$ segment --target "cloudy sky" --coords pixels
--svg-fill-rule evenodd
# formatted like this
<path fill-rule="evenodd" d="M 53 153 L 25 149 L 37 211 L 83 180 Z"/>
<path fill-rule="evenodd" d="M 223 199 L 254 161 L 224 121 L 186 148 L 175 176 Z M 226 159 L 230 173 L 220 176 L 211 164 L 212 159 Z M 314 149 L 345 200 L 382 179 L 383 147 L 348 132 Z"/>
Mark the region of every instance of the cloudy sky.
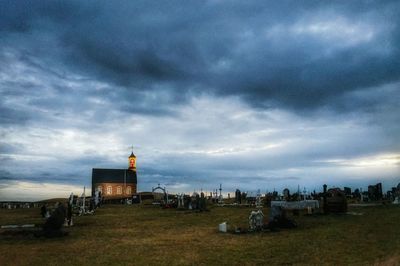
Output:
<path fill-rule="evenodd" d="M 132 144 L 138 161 L 138 189 L 145 192 L 160 183 L 172 192 L 212 191 L 222 185 L 225 192 L 238 188 L 244 191 L 267 191 L 303 188 L 320 190 L 323 184 L 366 188 L 368 184 L 382 182 L 385 190 L 400 182 L 400 1 L 90 1 L 25 1 L 3 0 L 0 6 L 0 199 L 35 199 L 60 196 L 67 197 L 71 191 L 82 193 L 83 186 L 91 186 L 91 168 L 126 168 Z"/>

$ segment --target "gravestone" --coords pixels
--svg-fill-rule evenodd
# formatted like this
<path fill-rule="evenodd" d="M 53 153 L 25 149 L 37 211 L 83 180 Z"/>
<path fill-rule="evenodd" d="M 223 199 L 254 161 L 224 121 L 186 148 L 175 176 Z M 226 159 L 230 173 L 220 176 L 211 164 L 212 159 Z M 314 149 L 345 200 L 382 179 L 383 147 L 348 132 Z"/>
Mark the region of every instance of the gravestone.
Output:
<path fill-rule="evenodd" d="M 57 237 L 64 236 L 65 234 L 66 233 L 61 230 L 65 220 L 66 214 L 66 210 L 63 204 L 62 203 L 58 203 L 58 205 L 54 212 L 51 215 L 46 221 L 44 225 L 43 226 L 43 235 L 46 237 Z"/>
<path fill-rule="evenodd" d="M 237 204 L 241 204 L 242 200 L 241 199 L 241 191 L 238 189 L 236 189 L 235 194 L 235 201 Z"/>
<path fill-rule="evenodd" d="M 42 218 L 46 218 L 47 210 L 46 204 L 43 204 L 41 208 L 41 214 Z"/>
<path fill-rule="evenodd" d="M 285 188 L 283 191 L 283 196 L 285 201 L 288 201 L 290 198 L 290 192 L 288 188 Z"/>
<path fill-rule="evenodd" d="M 241 195 L 241 202 L 245 202 L 246 204 L 247 197 L 247 193 L 246 192 L 242 192 Z"/>
<path fill-rule="evenodd" d="M 199 203 L 199 207 L 200 211 L 205 211 L 207 209 L 206 205 L 206 201 L 205 196 L 203 192 L 201 192 L 200 197 Z"/>
<path fill-rule="evenodd" d="M 186 200 L 187 204 L 187 209 L 192 210 L 193 206 L 192 203 L 192 199 L 189 195 L 187 198 L 187 202 Z"/>
<path fill-rule="evenodd" d="M 72 205 L 74 200 L 74 196 L 72 192 L 69 197 L 69 201 L 68 199 L 69 204 L 71 204 Z"/>
<path fill-rule="evenodd" d="M 72 214 L 72 205 L 69 201 L 68 203 L 67 210 L 67 214 L 66 216 L 67 220 L 67 224 L 68 226 L 72 226 L 73 225 Z"/>
<path fill-rule="evenodd" d="M 196 208 L 194 209 L 200 209 L 200 197 L 198 193 L 197 192 L 195 198 L 196 204 Z"/>
<path fill-rule="evenodd" d="M 196 210 L 194 209 L 198 209 L 199 205 L 198 207 L 199 203 L 199 194 L 196 192 L 194 192 L 191 197 L 191 209 Z"/>
<path fill-rule="evenodd" d="M 177 196 L 177 200 L 178 202 L 177 207 L 178 209 L 182 209 L 185 208 L 184 203 L 184 194 L 178 194 Z"/>
<path fill-rule="evenodd" d="M 276 217 L 281 216 L 282 212 L 282 207 L 280 206 L 272 205 L 270 209 L 269 217 L 269 221 L 271 221 L 275 219 Z"/>
<path fill-rule="evenodd" d="M 296 222 L 292 220 L 287 218 L 286 213 L 286 211 L 280 206 L 276 205 L 272 205 L 270 209 L 269 220 L 268 227 L 271 231 L 275 231 L 280 229 L 278 228 L 293 228 L 297 227 L 297 226 Z"/>
<path fill-rule="evenodd" d="M 248 221 L 249 219 L 249 230 L 252 231 L 258 231 L 262 230 L 263 225 L 264 221 L 264 215 L 261 210 L 257 210 L 259 211 L 252 211 L 249 216 Z"/>
<path fill-rule="evenodd" d="M 343 213 L 347 212 L 347 200 L 346 196 L 341 189 L 337 188 L 332 188 L 327 191 L 326 190 L 327 185 L 324 185 L 324 212 L 325 214 L 330 213 Z"/>
<path fill-rule="evenodd" d="M 219 225 L 219 231 L 225 233 L 227 232 L 227 224 L 228 223 L 224 222 L 220 224 Z"/>

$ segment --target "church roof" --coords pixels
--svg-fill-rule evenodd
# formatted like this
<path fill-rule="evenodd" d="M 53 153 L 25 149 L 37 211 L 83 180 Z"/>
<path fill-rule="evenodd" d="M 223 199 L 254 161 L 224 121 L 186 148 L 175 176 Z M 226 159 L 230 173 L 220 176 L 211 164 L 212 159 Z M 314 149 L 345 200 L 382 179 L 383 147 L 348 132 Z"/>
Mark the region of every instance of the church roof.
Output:
<path fill-rule="evenodd" d="M 123 182 L 137 184 L 137 176 L 135 171 L 124 169 L 111 169 L 93 168 L 92 171 L 92 184 L 99 183 L 125 183 Z"/>
<path fill-rule="evenodd" d="M 128 157 L 136 157 L 133 153 L 133 151 L 132 151 L 130 156 Z"/>

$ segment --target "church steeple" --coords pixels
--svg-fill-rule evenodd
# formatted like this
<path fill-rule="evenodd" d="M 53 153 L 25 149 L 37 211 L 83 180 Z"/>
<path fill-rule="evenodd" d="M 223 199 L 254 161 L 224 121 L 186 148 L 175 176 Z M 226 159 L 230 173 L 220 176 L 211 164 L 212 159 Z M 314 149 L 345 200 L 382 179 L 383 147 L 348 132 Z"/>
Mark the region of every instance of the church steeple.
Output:
<path fill-rule="evenodd" d="M 133 148 L 131 154 L 129 157 L 129 168 L 127 169 L 134 171 L 136 171 L 136 157 L 133 153 Z"/>

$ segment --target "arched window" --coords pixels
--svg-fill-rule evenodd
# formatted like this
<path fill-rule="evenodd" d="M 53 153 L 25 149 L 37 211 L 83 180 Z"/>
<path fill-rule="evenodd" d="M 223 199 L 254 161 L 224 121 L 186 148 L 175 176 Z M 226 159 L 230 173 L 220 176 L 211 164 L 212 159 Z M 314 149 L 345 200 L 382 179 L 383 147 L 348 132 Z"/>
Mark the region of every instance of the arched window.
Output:
<path fill-rule="evenodd" d="M 97 190 L 102 193 L 103 193 L 102 188 L 102 186 L 98 186 Z"/>
<path fill-rule="evenodd" d="M 107 194 L 110 195 L 112 194 L 112 186 L 107 186 Z"/>
<path fill-rule="evenodd" d="M 126 190 L 126 194 L 131 194 L 131 187 L 129 186 L 127 186 Z"/>
<path fill-rule="evenodd" d="M 117 188 L 117 194 L 122 194 L 122 188 L 123 187 L 119 186 Z"/>

